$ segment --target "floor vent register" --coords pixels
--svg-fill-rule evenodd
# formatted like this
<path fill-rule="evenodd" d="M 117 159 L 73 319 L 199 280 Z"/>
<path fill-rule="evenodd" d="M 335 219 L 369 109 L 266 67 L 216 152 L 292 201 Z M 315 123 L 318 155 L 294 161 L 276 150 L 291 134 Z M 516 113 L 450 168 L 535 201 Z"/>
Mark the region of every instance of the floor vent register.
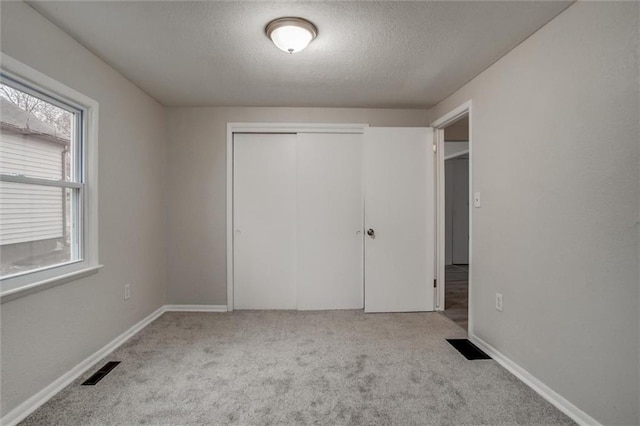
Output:
<path fill-rule="evenodd" d="M 491 357 L 484 352 L 467 339 L 447 339 L 448 342 L 463 355 L 469 360 L 476 360 L 491 359 Z"/>
<path fill-rule="evenodd" d="M 86 381 L 81 384 L 86 385 L 92 386 L 97 384 L 101 380 L 118 365 L 121 361 L 112 361 L 106 363 L 103 367 L 90 377 Z"/>

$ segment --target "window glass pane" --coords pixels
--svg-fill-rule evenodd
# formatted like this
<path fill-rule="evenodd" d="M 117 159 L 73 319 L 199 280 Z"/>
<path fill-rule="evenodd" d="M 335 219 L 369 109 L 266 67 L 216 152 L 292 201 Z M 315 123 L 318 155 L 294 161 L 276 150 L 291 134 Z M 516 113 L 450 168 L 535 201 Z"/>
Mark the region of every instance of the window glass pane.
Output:
<path fill-rule="evenodd" d="M 78 178 L 80 167 L 79 160 L 78 130 L 81 126 L 79 112 L 63 103 L 3 77 L 0 87 L 0 277 L 6 278 L 82 259 L 81 230 L 81 188 L 66 188 L 57 181 L 71 182 Z M 52 181 L 43 186 L 37 179 Z"/>
<path fill-rule="evenodd" d="M 77 202 L 80 198 L 80 190 L 77 189 L 9 182 L 0 182 L 0 275 L 4 277 L 72 261 L 78 259 L 77 228 L 78 206 Z"/>
<path fill-rule="evenodd" d="M 72 155 L 75 149 L 74 142 L 75 138 L 76 114 L 30 94 L 5 84 L 0 84 L 0 174 L 13 175 L 21 175 L 29 177 L 56 180 L 70 180 L 73 175 Z"/>

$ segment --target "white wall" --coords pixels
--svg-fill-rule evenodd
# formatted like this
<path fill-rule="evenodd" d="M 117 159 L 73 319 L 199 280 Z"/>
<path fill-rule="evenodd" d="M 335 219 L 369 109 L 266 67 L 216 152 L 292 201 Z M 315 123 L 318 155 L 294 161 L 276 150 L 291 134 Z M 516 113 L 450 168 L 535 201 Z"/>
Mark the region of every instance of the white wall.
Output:
<path fill-rule="evenodd" d="M 226 304 L 226 122 L 293 122 L 366 123 L 377 126 L 428 126 L 426 110 L 343 109 L 300 108 L 168 108 L 168 129 L 169 141 L 166 159 L 167 202 L 166 207 L 168 304 Z"/>
<path fill-rule="evenodd" d="M 3 2 L 1 17 L 1 51 L 98 101 L 100 105 L 99 142 L 99 239 L 100 262 L 105 266 L 98 274 L 1 304 L 2 343 L 1 354 L 1 411 L 3 415 L 34 394 L 163 304 L 165 287 L 163 241 L 163 150 L 165 143 L 165 112 L 163 107 L 23 2 Z M 131 283 L 131 300 L 123 301 L 123 285 Z"/>
<path fill-rule="evenodd" d="M 639 3 L 577 2 L 506 56 L 429 112 L 434 120 L 471 98 L 474 104 L 471 120 L 473 191 L 482 191 L 482 207 L 473 211 L 472 292 L 473 332 L 582 410 L 604 424 L 639 424 L 639 212 L 639 78 L 638 69 Z M 494 309 L 495 292 L 504 294 L 504 313 Z"/>

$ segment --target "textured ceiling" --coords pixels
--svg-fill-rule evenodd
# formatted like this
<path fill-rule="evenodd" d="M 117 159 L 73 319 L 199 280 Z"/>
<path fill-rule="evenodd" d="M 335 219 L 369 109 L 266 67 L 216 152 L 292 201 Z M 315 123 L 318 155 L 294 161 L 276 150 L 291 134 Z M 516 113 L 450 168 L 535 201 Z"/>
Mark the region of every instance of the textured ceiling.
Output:
<path fill-rule="evenodd" d="M 335 1 L 313 2 L 190 2 L 145 1 L 139 2 L 105 1 L 29 1 L 30 5 L 95 53 L 160 102 L 168 106 L 306 106 L 339 107 L 428 107 L 438 102 L 478 74 L 566 8 L 571 2 L 538 1 L 404 2 Z M 316 24 L 319 36 L 301 53 L 288 55 L 277 49 L 264 34 L 265 25 L 271 20 L 283 16 L 302 16 Z"/>

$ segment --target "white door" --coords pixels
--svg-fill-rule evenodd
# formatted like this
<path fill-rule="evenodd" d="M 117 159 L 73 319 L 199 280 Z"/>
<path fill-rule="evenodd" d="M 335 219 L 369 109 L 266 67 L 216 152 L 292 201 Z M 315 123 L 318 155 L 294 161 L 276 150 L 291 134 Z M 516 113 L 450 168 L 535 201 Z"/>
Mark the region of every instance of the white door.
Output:
<path fill-rule="evenodd" d="M 363 231 L 362 148 L 363 134 L 306 134 L 300 133 L 297 140 L 298 255 L 298 280 L 297 305 L 300 310 L 321 309 L 363 309 Z"/>
<path fill-rule="evenodd" d="M 374 235 L 365 235 L 365 312 L 391 312 L 432 311 L 434 307 L 434 237 L 435 219 L 434 200 L 433 133 L 431 128 L 369 128 L 365 131 L 364 143 L 365 228 Z"/>
<path fill-rule="evenodd" d="M 233 309 L 296 309 L 296 134 L 234 134 L 233 171 L 233 212 L 234 288 Z"/>

